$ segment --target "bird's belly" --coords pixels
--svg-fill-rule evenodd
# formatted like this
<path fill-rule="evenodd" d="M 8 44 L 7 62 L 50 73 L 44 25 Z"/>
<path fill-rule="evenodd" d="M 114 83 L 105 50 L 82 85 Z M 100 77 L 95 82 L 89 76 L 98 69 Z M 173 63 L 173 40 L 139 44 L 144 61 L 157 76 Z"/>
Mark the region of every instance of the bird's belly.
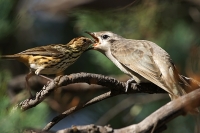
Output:
<path fill-rule="evenodd" d="M 41 69 L 39 73 L 40 74 L 48 74 L 46 75 L 51 74 L 56 74 L 64 71 L 69 65 L 68 64 L 58 65 L 53 66 L 49 67 L 48 65 L 44 66 L 46 65 L 39 66 L 36 64 L 30 64 L 30 66 L 31 70 L 35 72 L 36 70 Z"/>
<path fill-rule="evenodd" d="M 51 74 L 57 74 L 64 71 L 65 69 L 64 70 L 62 69 L 51 68 L 47 68 L 42 70 L 41 69 L 40 74 L 48 74 L 46 75 Z"/>

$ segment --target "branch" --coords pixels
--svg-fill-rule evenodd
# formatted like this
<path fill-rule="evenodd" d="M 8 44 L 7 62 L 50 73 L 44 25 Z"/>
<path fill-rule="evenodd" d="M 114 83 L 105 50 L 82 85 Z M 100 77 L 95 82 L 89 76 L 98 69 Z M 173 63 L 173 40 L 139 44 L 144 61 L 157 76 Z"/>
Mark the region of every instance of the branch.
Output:
<path fill-rule="evenodd" d="M 192 109 L 196 108 L 200 106 L 200 89 L 198 89 L 194 91 L 177 99 L 170 102 L 159 109 L 146 118 L 141 122 L 139 124 L 133 125 L 121 129 L 115 130 L 118 132 L 134 132 L 134 131 L 138 133 L 145 132 L 152 132 L 150 131 L 154 128 L 155 130 L 162 127 L 163 125 L 164 127 L 166 123 L 179 116 L 185 114 Z"/>
<path fill-rule="evenodd" d="M 118 93 L 123 94 L 128 93 L 126 94 L 135 93 L 166 93 L 164 90 L 151 83 L 141 84 L 142 85 L 133 84 L 129 87 L 128 92 L 125 92 L 125 89 L 126 83 L 122 82 L 119 81 L 114 78 L 105 76 L 104 75 L 85 73 L 76 73 L 78 74 L 73 74 L 66 76 L 59 76 L 57 77 L 46 85 L 38 92 L 37 92 L 35 97 L 33 98 L 27 99 L 19 103 L 14 109 L 20 108 L 20 109 L 24 111 L 33 107 L 37 105 L 41 102 L 48 96 L 49 96 L 52 91 L 59 87 L 68 85 L 74 83 L 80 83 L 84 82 L 90 84 L 94 84 L 109 87 L 107 88 L 111 89 L 112 93 Z"/>
<path fill-rule="evenodd" d="M 43 129 L 43 131 L 47 131 L 60 121 L 69 115 L 81 109 L 93 104 L 101 101 L 106 99 L 117 95 L 118 94 L 113 94 L 110 92 L 106 92 L 108 93 L 105 93 L 94 98 L 87 102 L 71 108 L 59 115 L 53 118 L 53 120 L 46 125 Z"/>
<path fill-rule="evenodd" d="M 64 112 L 60 115 L 56 117 L 48 124 L 46 126 L 43 130 L 46 131 L 50 129 L 51 127 L 70 114 L 83 108 L 98 102 L 102 100 L 106 99 L 119 94 L 132 93 L 166 93 L 164 90 L 151 83 L 141 84 L 140 85 L 136 84 L 132 84 L 128 90 L 128 92 L 125 92 L 125 89 L 126 83 L 122 82 L 119 81 L 114 78 L 96 74 L 84 73 L 78 73 L 76 74 L 72 74 L 68 76 L 61 76 L 57 77 L 51 82 L 50 82 L 45 86 L 43 88 L 40 92 L 36 93 L 36 94 L 35 98 L 27 99 L 18 104 L 16 108 L 21 108 L 21 110 L 26 110 L 35 106 L 45 99 L 53 90 L 59 87 L 67 85 L 74 83 L 80 83 L 84 82 L 90 84 L 94 84 L 98 85 L 105 86 L 111 89 L 111 91 L 94 98 L 91 100 L 85 103 L 83 103 L 68 110 Z M 188 83 L 192 82 L 193 84 L 193 80 L 189 78 L 186 78 Z M 196 85 L 199 86 L 199 85 L 200 84 Z"/>
<path fill-rule="evenodd" d="M 77 126 L 73 126 L 70 128 L 64 129 L 56 132 L 59 133 L 69 133 L 74 132 L 85 133 L 90 132 L 109 133 L 122 133 L 126 132 L 149 133 L 151 132 L 158 133 L 166 129 L 166 125 L 165 124 L 177 117 L 188 112 L 188 110 L 195 108 L 197 108 L 199 105 L 200 107 L 200 89 L 198 89 L 194 91 L 177 99 L 170 102 L 159 109 L 150 115 L 142 121 L 140 123 L 131 125 L 120 129 L 114 129 L 111 127 L 107 126 L 91 125 Z"/>
<path fill-rule="evenodd" d="M 165 95 L 156 95 L 158 96 L 150 95 L 129 95 L 129 96 L 115 105 L 102 115 L 101 116 L 98 120 L 98 121 L 94 122 L 97 124 L 101 124 L 101 125 L 105 124 L 111 120 L 113 118 L 119 114 L 123 111 L 132 106 L 136 104 L 141 104 L 145 105 L 143 104 L 148 104 L 152 102 L 161 100 L 166 99 L 168 98 L 169 100 L 169 96 Z M 137 114 L 132 115 L 133 117 L 137 115 Z"/>

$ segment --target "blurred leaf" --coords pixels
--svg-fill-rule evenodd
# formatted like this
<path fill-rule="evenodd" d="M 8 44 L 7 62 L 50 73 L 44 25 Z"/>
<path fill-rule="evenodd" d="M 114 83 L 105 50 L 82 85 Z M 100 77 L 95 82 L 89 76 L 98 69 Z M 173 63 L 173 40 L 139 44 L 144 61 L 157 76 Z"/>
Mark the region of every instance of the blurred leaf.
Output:
<path fill-rule="evenodd" d="M 6 88 L 7 90 L 7 80 L 8 82 L 11 77 L 10 73 L 8 72 L 10 71 L 5 70 L 3 71 L 1 71 L 0 74 L 0 97 L 2 97 L 6 95 L 7 91 Z"/>
<path fill-rule="evenodd" d="M 0 132 L 4 133 L 9 132 L 7 133 L 13 132 L 17 133 L 17 132 L 21 133 L 25 128 L 30 128 L 28 127 L 35 128 L 40 128 L 45 125 L 45 120 L 48 114 L 47 108 L 46 104 L 42 103 L 40 104 L 36 107 L 30 110 L 25 112 L 21 112 L 20 110 L 16 110 L 12 112 L 12 109 L 7 109 L 9 104 L 9 101 L 7 97 L 0 97 L 1 102 L 0 105 L 1 110 L 0 111 L 0 123 L 1 129 L 0 127 Z"/>
<path fill-rule="evenodd" d="M 10 16 L 13 6 L 15 2 L 14 0 L 0 0 L 0 10 L 1 8 L 0 15 L 0 39 L 6 36 L 12 32 L 13 28 L 13 23 L 10 18 Z"/>

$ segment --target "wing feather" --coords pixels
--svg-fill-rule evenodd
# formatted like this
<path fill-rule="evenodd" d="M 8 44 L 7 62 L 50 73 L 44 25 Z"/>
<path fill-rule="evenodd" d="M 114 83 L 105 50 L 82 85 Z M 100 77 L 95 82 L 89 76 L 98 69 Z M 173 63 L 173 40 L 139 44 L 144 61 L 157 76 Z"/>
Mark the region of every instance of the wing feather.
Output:
<path fill-rule="evenodd" d="M 60 45 L 51 44 L 53 45 L 42 46 L 33 48 L 20 52 L 19 54 L 29 55 L 33 55 L 37 56 L 35 55 L 48 56 L 57 57 L 65 54 L 63 53 L 65 52 L 62 52 L 58 49 L 62 49 L 61 43 Z"/>
<path fill-rule="evenodd" d="M 149 81 L 150 81 L 167 91 L 168 93 L 173 94 L 168 88 L 165 83 L 163 79 L 161 78 L 162 74 L 159 68 L 155 62 L 154 63 L 152 47 L 149 46 L 148 41 L 126 39 L 126 41 L 120 41 L 113 43 L 114 47 L 112 47 L 111 48 L 111 53 L 118 61 L 129 69 L 137 73 Z M 115 47 L 116 46 L 121 46 L 119 47 Z"/>

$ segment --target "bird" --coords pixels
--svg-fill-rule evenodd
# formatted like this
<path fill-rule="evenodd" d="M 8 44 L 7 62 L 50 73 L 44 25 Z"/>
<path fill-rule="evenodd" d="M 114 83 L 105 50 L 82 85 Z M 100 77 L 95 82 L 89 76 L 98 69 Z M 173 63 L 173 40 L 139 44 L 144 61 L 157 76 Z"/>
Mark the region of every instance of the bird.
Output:
<path fill-rule="evenodd" d="M 29 73 L 27 74 L 25 78 L 26 82 L 26 87 L 27 87 L 29 91 L 30 97 L 32 97 L 31 88 L 30 90 L 29 80 L 32 76 L 37 75 L 44 78 L 48 80 L 53 80 L 49 78 L 43 75 L 43 74 L 48 75 L 54 74 L 58 74 L 62 72 L 68 67 L 74 63 L 81 55 L 84 52 L 88 50 L 93 43 L 94 42 L 90 39 L 85 37 L 79 37 L 72 39 L 69 43 L 65 44 L 52 44 L 44 46 L 34 47 L 36 48 L 31 48 L 16 54 L 10 55 L 4 55 L 0 56 L 0 59 L 12 59 L 17 60 L 25 64 L 29 69 Z"/>
<path fill-rule="evenodd" d="M 127 91 L 129 87 L 132 82 L 141 83 L 146 83 L 150 82 L 158 86 L 166 91 L 169 95 L 172 100 L 177 98 L 190 92 L 191 90 L 190 86 L 179 74 L 169 54 L 163 49 L 159 46 L 153 42 L 146 40 L 141 40 L 127 39 L 119 35 L 109 31 L 91 32 L 85 32 L 90 35 L 94 39 L 95 43 L 93 45 L 93 49 L 98 51 L 105 55 L 109 59 L 123 72 L 127 74 L 132 78 L 127 81 L 125 91 Z"/>

